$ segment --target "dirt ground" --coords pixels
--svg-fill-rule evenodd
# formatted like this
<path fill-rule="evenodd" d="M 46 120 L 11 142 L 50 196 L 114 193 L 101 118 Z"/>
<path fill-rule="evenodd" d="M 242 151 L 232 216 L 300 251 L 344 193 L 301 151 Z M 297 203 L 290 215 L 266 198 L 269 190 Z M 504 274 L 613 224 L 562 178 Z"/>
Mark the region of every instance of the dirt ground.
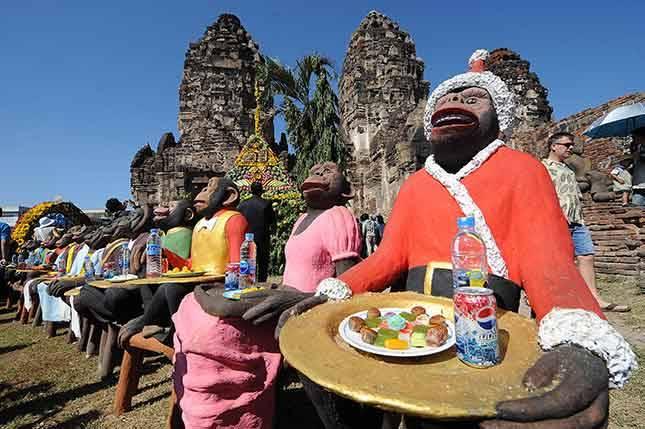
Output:
<path fill-rule="evenodd" d="M 95 374 L 97 365 L 96 357 L 87 358 L 76 350 L 75 345 L 67 344 L 63 329 L 55 338 L 47 338 L 43 329 L 13 321 L 13 314 L 2 307 L 0 314 L 0 427 L 10 429 L 97 428 L 163 428 L 168 409 L 171 365 L 162 357 L 148 357 L 144 366 L 145 372 L 140 381 L 140 393 L 134 397 L 132 411 L 118 417 L 111 413 L 116 384 L 116 376 L 107 381 L 99 382 Z M 607 316 L 632 344 L 643 367 L 645 353 L 645 295 L 639 293 L 638 287 L 629 279 L 600 279 L 599 286 L 603 295 L 611 301 L 630 304 L 634 310 L 628 314 L 611 313 Z M 626 388 L 611 392 L 611 408 L 610 429 L 645 428 L 645 404 L 645 371 L 641 368 L 634 376 Z M 297 383 L 291 378 L 283 383 L 279 394 L 278 429 L 305 428 L 321 428 L 314 411 Z"/>

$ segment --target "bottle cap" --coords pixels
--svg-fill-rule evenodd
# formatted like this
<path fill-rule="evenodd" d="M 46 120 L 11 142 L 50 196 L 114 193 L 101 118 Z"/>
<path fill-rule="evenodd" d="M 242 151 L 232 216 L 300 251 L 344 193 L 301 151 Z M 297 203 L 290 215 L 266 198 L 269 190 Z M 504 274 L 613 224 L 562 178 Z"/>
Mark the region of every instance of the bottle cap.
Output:
<path fill-rule="evenodd" d="M 159 233 L 159 229 L 157 228 L 152 228 L 150 231 L 151 234 L 157 234 Z"/>
<path fill-rule="evenodd" d="M 475 220 L 473 216 L 468 216 L 464 217 L 459 217 L 457 221 L 457 225 L 459 229 L 470 228 L 474 228 L 475 226 Z"/>
<path fill-rule="evenodd" d="M 245 240 L 249 241 L 253 241 L 254 239 L 254 234 L 252 233 L 245 233 Z"/>

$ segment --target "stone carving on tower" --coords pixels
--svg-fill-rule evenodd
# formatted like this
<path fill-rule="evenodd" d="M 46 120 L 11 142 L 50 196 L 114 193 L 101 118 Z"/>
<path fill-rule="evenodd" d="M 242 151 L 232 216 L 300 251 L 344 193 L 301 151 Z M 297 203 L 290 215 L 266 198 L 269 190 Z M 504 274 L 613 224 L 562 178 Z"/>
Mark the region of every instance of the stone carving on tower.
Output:
<path fill-rule="evenodd" d="M 206 31 L 198 43 L 190 43 L 185 57 L 183 75 L 179 90 L 179 113 L 178 117 L 179 141 L 175 142 L 174 136 L 169 133 L 163 134 L 156 153 L 147 145 L 138 151 L 131 164 L 131 187 L 134 198 L 141 203 L 155 203 L 195 192 L 205 184 L 211 176 L 224 176 L 231 168 L 240 150 L 254 131 L 254 114 L 255 102 L 254 91 L 256 66 L 261 59 L 259 48 L 235 15 L 223 14 Z"/>
<path fill-rule="evenodd" d="M 365 17 L 351 37 L 344 62 L 339 87 L 339 97 L 342 131 L 352 154 L 347 173 L 358 194 L 354 202 L 356 212 L 388 213 L 403 180 L 418 167 L 427 154 L 428 148 L 422 130 L 423 111 L 428 93 L 429 83 L 423 79 L 424 63 L 416 54 L 415 44 L 408 33 L 400 29 L 398 24 L 379 12 L 372 11 Z"/>

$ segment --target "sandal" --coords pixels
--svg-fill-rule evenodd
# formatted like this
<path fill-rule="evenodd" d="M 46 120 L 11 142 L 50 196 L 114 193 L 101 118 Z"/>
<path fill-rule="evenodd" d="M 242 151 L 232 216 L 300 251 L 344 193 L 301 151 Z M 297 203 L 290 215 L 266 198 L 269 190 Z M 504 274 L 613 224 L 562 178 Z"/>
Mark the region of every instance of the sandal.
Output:
<path fill-rule="evenodd" d="M 614 303 L 610 303 L 604 306 L 601 306 L 601 310 L 604 312 L 627 312 L 631 311 L 631 307 L 627 305 L 621 305 Z"/>

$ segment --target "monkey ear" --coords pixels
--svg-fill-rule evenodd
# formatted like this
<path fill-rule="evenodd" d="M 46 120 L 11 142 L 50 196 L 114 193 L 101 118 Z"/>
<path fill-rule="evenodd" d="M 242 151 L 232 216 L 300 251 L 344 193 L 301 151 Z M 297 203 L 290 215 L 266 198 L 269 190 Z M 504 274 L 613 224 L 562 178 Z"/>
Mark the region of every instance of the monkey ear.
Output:
<path fill-rule="evenodd" d="M 355 195 L 354 191 L 350 188 L 347 192 L 341 193 L 341 197 L 347 200 L 350 200 L 354 198 L 355 196 Z"/>
<path fill-rule="evenodd" d="M 195 216 L 195 213 L 193 209 L 191 208 L 186 208 L 184 211 L 184 220 L 185 222 L 189 222 L 192 221 Z"/>
<path fill-rule="evenodd" d="M 226 190 L 226 196 L 223 200 L 221 206 L 224 207 L 236 207 L 239 201 L 239 191 L 233 187 L 227 187 Z"/>

